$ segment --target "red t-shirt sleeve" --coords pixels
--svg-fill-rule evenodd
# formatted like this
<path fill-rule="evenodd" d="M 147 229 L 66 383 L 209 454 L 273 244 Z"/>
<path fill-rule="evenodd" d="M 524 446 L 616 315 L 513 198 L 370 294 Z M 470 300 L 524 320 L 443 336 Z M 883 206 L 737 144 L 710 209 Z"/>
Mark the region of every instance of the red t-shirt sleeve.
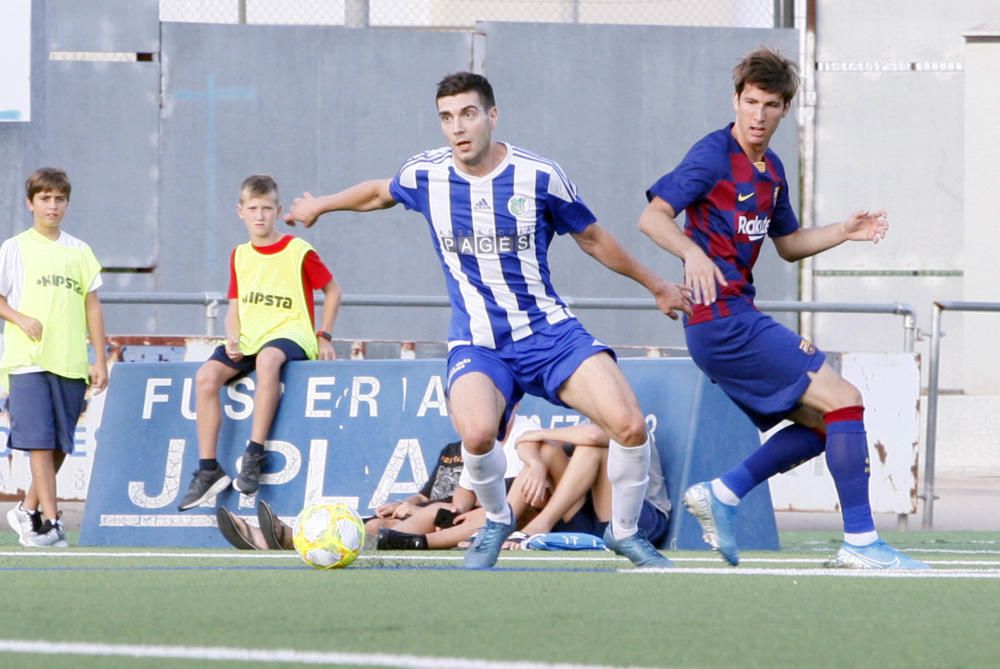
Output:
<path fill-rule="evenodd" d="M 227 299 L 238 299 L 239 295 L 238 290 L 238 284 L 235 266 L 235 253 L 236 249 L 234 248 L 230 256 L 230 273 L 229 286 L 227 294 Z"/>
<path fill-rule="evenodd" d="M 303 261 L 303 281 L 306 287 L 310 290 L 321 290 L 333 279 L 333 275 L 314 250 L 310 250 L 306 255 Z"/>

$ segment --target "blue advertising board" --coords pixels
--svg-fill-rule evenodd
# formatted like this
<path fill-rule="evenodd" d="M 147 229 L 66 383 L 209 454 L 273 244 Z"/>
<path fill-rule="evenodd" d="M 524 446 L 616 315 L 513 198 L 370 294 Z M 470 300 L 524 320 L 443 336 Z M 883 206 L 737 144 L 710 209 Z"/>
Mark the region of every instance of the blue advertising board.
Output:
<path fill-rule="evenodd" d="M 422 488 L 442 446 L 457 439 L 447 413 L 443 360 L 342 360 L 289 363 L 284 370 L 282 398 L 267 445 L 269 455 L 258 495 L 272 505 L 278 515 L 290 520 L 306 504 L 326 499 L 346 501 L 367 516 L 381 503 L 410 495 Z M 226 546 L 214 523 L 219 504 L 238 514 L 252 516 L 255 500 L 230 488 L 202 506 L 178 513 L 177 505 L 198 465 L 194 378 L 199 363 L 123 363 L 114 366 L 101 424 L 80 539 L 81 545 L 179 546 L 203 547 Z M 626 359 L 620 362 L 638 397 L 659 450 L 675 511 L 668 538 L 670 548 L 704 548 L 697 523 L 681 509 L 679 497 L 688 484 L 718 475 L 759 445 L 759 435 L 751 423 L 687 358 L 670 359 Z M 250 374 L 222 390 L 223 421 L 219 439 L 218 461 L 233 476 L 250 430 L 255 376 Z M 740 504 L 738 540 L 743 548 L 773 549 L 779 547 L 768 486 L 760 486 Z M 575 423 L 580 419 L 575 412 L 529 396 L 522 403 L 518 413 L 535 417 L 546 428 Z"/>

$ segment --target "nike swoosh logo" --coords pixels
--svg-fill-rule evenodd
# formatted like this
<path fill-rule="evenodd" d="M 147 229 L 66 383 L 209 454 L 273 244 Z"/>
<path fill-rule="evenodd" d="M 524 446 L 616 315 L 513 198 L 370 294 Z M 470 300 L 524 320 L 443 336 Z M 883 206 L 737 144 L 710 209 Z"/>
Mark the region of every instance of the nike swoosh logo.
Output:
<path fill-rule="evenodd" d="M 738 201 L 741 202 L 745 201 L 749 199 L 755 195 L 756 194 L 752 192 L 747 194 L 738 193 Z"/>
<path fill-rule="evenodd" d="M 890 569 L 899 566 L 901 561 L 898 556 L 893 558 L 892 560 L 880 560 L 873 557 L 864 555 L 857 551 L 849 551 L 863 562 L 876 567 L 884 568 L 888 568 Z"/>

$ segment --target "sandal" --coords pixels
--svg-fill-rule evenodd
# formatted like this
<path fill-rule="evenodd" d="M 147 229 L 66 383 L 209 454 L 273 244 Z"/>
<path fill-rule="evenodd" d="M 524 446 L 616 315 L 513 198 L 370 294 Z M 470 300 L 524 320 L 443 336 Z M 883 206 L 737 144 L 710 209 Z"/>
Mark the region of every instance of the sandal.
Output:
<path fill-rule="evenodd" d="M 225 539 L 234 547 L 241 550 L 256 550 L 258 549 L 253 540 L 247 523 L 241 518 L 233 514 L 224 507 L 220 507 L 217 511 L 216 517 L 219 530 Z"/>
<path fill-rule="evenodd" d="M 259 500 L 257 504 L 257 513 L 259 526 L 269 549 L 276 550 L 293 550 L 291 528 L 281 521 L 273 511 L 269 504 L 263 500 Z"/>
<path fill-rule="evenodd" d="M 527 550 L 526 542 L 529 540 L 529 535 L 521 531 L 513 531 L 502 545 L 502 550 Z"/>

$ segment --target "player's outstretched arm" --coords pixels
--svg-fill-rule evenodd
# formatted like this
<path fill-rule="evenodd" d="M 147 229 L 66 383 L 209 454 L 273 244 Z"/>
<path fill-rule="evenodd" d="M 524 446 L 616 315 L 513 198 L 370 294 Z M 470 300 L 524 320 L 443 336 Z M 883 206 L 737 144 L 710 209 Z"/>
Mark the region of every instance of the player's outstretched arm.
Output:
<path fill-rule="evenodd" d="M 718 293 L 717 285 L 728 285 L 720 268 L 690 239 L 686 236 L 676 222 L 676 214 L 672 206 L 661 198 L 655 196 L 641 215 L 639 221 L 640 231 L 647 235 L 657 245 L 684 261 L 684 284 L 690 292 L 692 301 L 697 304 L 709 305 L 715 301 Z"/>
<path fill-rule="evenodd" d="M 665 281 L 643 265 L 609 232 L 597 223 L 593 223 L 582 231 L 572 235 L 582 250 L 608 268 L 641 284 L 653 295 L 660 310 L 672 319 L 678 319 L 677 310 L 691 314 L 690 292 L 686 287 Z"/>
<path fill-rule="evenodd" d="M 365 212 L 393 207 L 396 203 L 389 190 L 390 179 L 363 181 L 338 193 L 316 197 L 307 192 L 295 199 L 284 219 L 287 224 L 294 226 L 296 222 L 300 222 L 307 228 L 312 226 L 321 215 L 335 211 L 352 211 Z"/>
<path fill-rule="evenodd" d="M 846 241 L 870 241 L 877 244 L 886 236 L 889 226 L 886 212 L 882 210 L 872 211 L 860 210 L 854 212 L 844 221 L 814 228 L 800 229 L 791 234 L 774 238 L 775 246 L 780 256 L 787 261 L 794 262 L 817 254 L 834 247 Z"/>

